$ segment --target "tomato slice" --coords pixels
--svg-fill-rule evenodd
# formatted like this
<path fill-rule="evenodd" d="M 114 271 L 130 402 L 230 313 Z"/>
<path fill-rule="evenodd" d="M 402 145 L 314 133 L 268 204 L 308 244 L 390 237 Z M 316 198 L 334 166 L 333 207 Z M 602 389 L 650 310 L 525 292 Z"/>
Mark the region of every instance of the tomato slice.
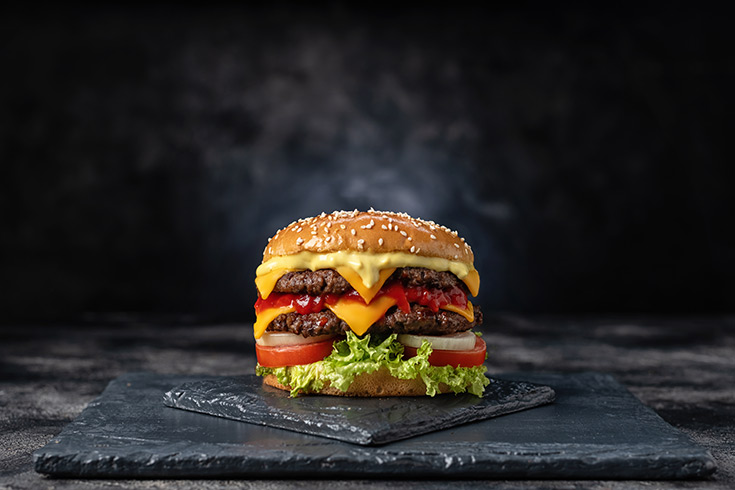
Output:
<path fill-rule="evenodd" d="M 332 348 L 335 338 L 330 340 L 309 344 L 278 346 L 262 346 L 258 344 L 255 345 L 257 359 L 259 364 L 264 367 L 281 367 L 308 364 L 322 360 L 332 352 Z"/>
<path fill-rule="evenodd" d="M 450 365 L 456 367 L 472 367 L 482 365 L 485 359 L 486 351 L 486 342 L 477 336 L 474 348 L 469 350 L 453 351 L 455 350 L 433 350 L 428 359 L 430 364 L 434 366 L 443 366 Z M 408 358 L 416 356 L 418 348 L 404 346 L 404 357 Z"/>

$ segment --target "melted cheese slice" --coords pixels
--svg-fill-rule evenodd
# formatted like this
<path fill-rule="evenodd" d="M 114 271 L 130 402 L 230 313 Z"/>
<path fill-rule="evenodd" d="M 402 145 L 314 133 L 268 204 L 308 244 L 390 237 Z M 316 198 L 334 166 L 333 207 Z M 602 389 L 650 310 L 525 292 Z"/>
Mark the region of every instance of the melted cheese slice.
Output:
<path fill-rule="evenodd" d="M 396 299 L 386 296 L 382 296 L 366 306 L 355 301 L 338 301 L 335 305 L 326 305 L 337 317 L 346 322 L 357 335 L 362 335 L 368 330 L 370 326 L 381 318 L 389 308 L 396 304 Z"/>
<path fill-rule="evenodd" d="M 339 274 L 356 290 L 367 304 L 369 304 L 382 287 L 386 280 L 392 275 L 396 268 L 392 268 L 384 269 L 379 272 L 379 280 L 370 287 L 365 286 L 360 276 L 352 267 L 346 266 L 341 266 L 336 269 Z"/>
<path fill-rule="evenodd" d="M 336 269 L 368 303 L 381 287 L 379 285 L 373 294 L 373 288 L 378 284 L 382 285 L 390 274 L 384 277 L 384 271 L 402 267 L 423 267 L 439 271 L 450 271 L 466 284 L 473 297 L 479 293 L 480 280 L 478 272 L 471 264 L 434 257 L 426 257 L 413 254 L 396 252 L 392 253 L 376 253 L 340 251 L 326 254 L 307 252 L 285 256 L 274 257 L 259 266 L 256 271 L 256 285 L 260 294 L 264 299 L 269 296 L 278 280 L 283 274 L 295 270 L 303 270 Z"/>
<path fill-rule="evenodd" d="M 336 304 L 327 306 L 337 317 L 346 322 L 357 335 L 362 335 L 376 322 L 396 303 L 395 299 L 387 296 L 382 296 L 366 306 L 358 302 L 340 300 Z M 256 339 L 261 337 L 268 326 L 278 315 L 295 311 L 292 306 L 266 309 L 258 313 L 254 328 L 254 335 Z M 446 305 L 443 309 L 460 314 L 470 321 L 474 321 L 474 313 L 472 303 L 468 301 L 467 309 L 463 309 L 453 305 Z"/>
<path fill-rule="evenodd" d="M 255 280 L 256 286 L 261 298 L 266 299 L 274 289 L 275 285 L 280 278 L 287 273 L 292 271 L 294 269 L 276 269 L 262 275 L 258 275 Z"/>
<path fill-rule="evenodd" d="M 469 321 L 472 322 L 474 321 L 474 309 L 472 304 L 469 300 L 466 308 L 461 308 L 455 305 L 447 305 L 441 309 L 443 309 L 460 314 Z"/>
<path fill-rule="evenodd" d="M 475 269 L 471 269 L 465 277 L 460 278 L 467 286 L 469 291 L 474 298 L 479 293 L 480 281 L 479 272 Z"/>
<path fill-rule="evenodd" d="M 254 337 L 257 339 L 261 337 L 266 330 L 267 327 L 278 315 L 288 313 L 295 311 L 295 308 L 291 306 L 285 306 L 287 307 L 270 308 L 263 310 L 256 314 L 256 321 L 254 325 Z"/>

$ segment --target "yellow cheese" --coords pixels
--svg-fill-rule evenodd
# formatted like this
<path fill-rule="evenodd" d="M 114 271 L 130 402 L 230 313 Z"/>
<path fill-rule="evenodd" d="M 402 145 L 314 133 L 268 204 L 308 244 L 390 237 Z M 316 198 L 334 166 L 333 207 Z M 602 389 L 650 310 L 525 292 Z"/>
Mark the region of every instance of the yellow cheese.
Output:
<path fill-rule="evenodd" d="M 337 317 L 346 322 L 357 335 L 363 335 L 369 328 L 373 324 L 383 317 L 388 309 L 396 304 L 396 300 L 388 296 L 382 296 L 367 305 L 351 300 L 339 300 L 335 305 L 326 305 Z M 295 311 L 294 307 L 280 307 L 263 310 L 257 316 L 254 328 L 255 338 L 260 338 L 268 326 L 278 315 Z M 472 303 L 468 301 L 468 305 L 466 309 L 451 305 L 446 305 L 443 309 L 457 313 L 463 316 L 470 322 L 474 321 L 474 313 Z"/>
<path fill-rule="evenodd" d="M 468 321 L 473 322 L 474 320 L 474 309 L 472 303 L 468 301 L 467 304 L 467 308 L 465 309 L 459 307 L 454 305 L 447 305 L 442 308 L 448 311 L 454 312 L 459 314 L 466 318 Z"/>
<path fill-rule="evenodd" d="M 278 280 L 287 273 L 292 271 L 292 269 L 277 269 L 267 273 L 256 277 L 255 281 L 257 289 L 263 299 L 267 299 L 274 288 Z"/>
<path fill-rule="evenodd" d="M 261 337 L 265 331 L 267 327 L 278 315 L 288 313 L 295 311 L 295 308 L 290 306 L 284 306 L 286 307 L 270 308 L 266 309 L 256 314 L 256 321 L 254 325 L 254 337 L 257 339 Z"/>
<path fill-rule="evenodd" d="M 359 275 L 351 266 L 341 266 L 336 269 L 339 274 L 358 292 L 367 305 L 372 300 L 379 291 L 387 279 L 392 275 L 396 268 L 392 268 L 384 269 L 379 272 L 379 278 L 377 282 L 370 287 L 366 287 Z"/>
<path fill-rule="evenodd" d="M 472 265 L 458 261 L 452 261 L 441 258 L 420 256 L 415 254 L 397 252 L 389 253 L 377 253 L 340 251 L 326 254 L 307 252 L 285 256 L 274 257 L 259 266 L 256 271 L 256 284 L 262 297 L 268 297 L 279 277 L 291 270 L 309 270 L 350 268 L 354 273 L 349 279 L 345 277 L 353 286 L 357 275 L 361 279 L 366 292 L 381 280 L 381 271 L 399 267 L 423 267 L 439 271 L 449 271 L 465 282 L 472 295 L 476 296 L 479 290 L 479 275 Z"/>
<path fill-rule="evenodd" d="M 480 279 L 478 271 L 472 268 L 464 278 L 460 278 L 467 286 L 469 291 L 474 298 L 479 293 Z"/>
<path fill-rule="evenodd" d="M 347 323 L 353 331 L 358 335 L 363 335 L 373 323 L 377 322 L 385 313 L 391 307 L 396 304 L 396 300 L 387 296 L 382 296 L 368 305 L 365 305 L 355 301 L 338 301 L 335 305 L 326 305 L 335 315 Z"/>

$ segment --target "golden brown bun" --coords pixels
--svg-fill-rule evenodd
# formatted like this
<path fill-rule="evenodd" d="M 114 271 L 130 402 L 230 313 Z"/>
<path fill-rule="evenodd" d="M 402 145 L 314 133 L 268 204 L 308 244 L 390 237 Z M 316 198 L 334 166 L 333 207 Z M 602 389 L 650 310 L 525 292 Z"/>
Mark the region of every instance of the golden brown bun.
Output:
<path fill-rule="evenodd" d="M 364 373 L 357 376 L 346 392 L 341 391 L 328 385 L 317 393 L 309 393 L 316 394 L 342 396 L 365 397 L 410 396 L 421 396 L 426 395 L 426 386 L 421 378 L 405 380 L 392 377 L 386 368 L 381 368 L 373 373 Z M 270 374 L 264 377 L 264 384 L 286 391 L 291 391 L 290 387 L 280 384 L 274 374 Z M 438 392 L 447 393 L 451 390 L 446 384 L 440 383 Z"/>
<path fill-rule="evenodd" d="M 472 250 L 457 233 L 433 222 L 413 218 L 404 213 L 384 212 L 371 210 L 366 212 L 351 211 L 336 211 L 328 215 L 324 213 L 316 217 L 299 220 L 280 230 L 270 240 L 264 251 L 263 263 L 273 257 L 291 255 L 306 251 L 318 253 L 327 253 L 341 251 L 380 253 L 397 252 L 414 253 L 421 256 L 435 257 L 472 264 L 474 257 Z"/>

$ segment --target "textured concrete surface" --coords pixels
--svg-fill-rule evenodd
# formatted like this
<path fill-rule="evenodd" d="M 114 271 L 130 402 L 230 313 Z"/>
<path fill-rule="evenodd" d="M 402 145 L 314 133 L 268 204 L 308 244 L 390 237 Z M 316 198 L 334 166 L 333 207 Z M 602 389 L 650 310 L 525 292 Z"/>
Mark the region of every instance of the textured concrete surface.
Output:
<path fill-rule="evenodd" d="M 84 325 L 2 327 L 0 347 L 0 488 L 221 488 L 238 485 L 244 488 L 432 488 L 446 488 L 447 483 L 367 481 L 122 481 L 49 480 L 32 471 L 31 453 L 45 444 L 101 392 L 109 380 L 125 372 L 145 370 L 170 373 L 235 374 L 251 371 L 255 364 L 249 325 L 174 325 L 170 322 L 144 322 L 131 318 L 121 317 Z M 521 488 L 531 486 L 553 488 L 731 488 L 735 483 L 735 422 L 732 416 L 735 399 L 732 375 L 735 370 L 735 317 L 696 319 L 656 318 L 531 318 L 509 316 L 489 318 L 484 330 L 490 348 L 488 364 L 492 372 L 526 370 L 570 372 L 592 370 L 610 373 L 671 424 L 688 434 L 694 441 L 711 451 L 719 470 L 711 480 L 691 482 L 616 482 L 612 481 L 494 482 L 500 488 Z M 487 482 L 462 482 L 460 488 L 486 488 Z"/>

